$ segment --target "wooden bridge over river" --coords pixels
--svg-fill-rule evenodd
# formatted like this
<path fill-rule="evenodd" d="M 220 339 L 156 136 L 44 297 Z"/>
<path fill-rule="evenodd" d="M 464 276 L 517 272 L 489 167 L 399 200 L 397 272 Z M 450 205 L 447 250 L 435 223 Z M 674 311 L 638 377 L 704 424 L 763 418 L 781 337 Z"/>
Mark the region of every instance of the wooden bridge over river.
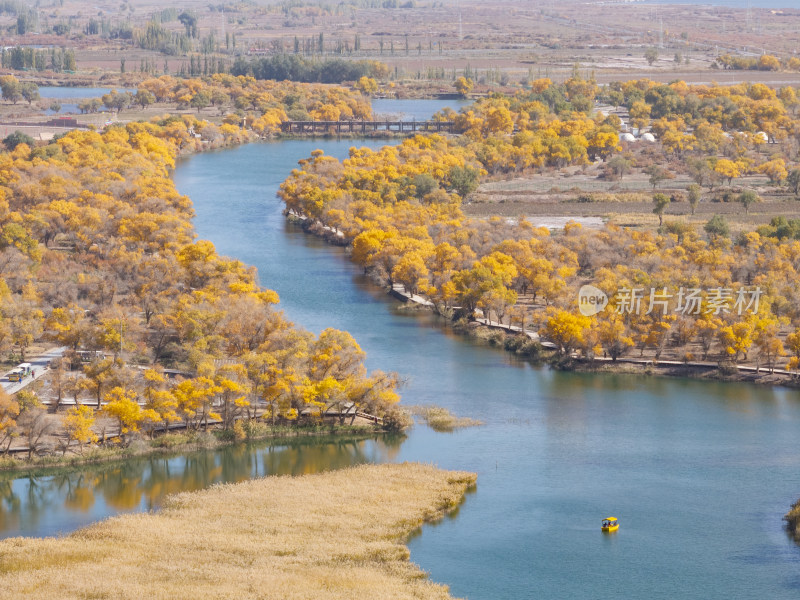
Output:
<path fill-rule="evenodd" d="M 364 133 L 378 131 L 385 131 L 399 133 L 436 132 L 444 132 L 451 133 L 454 125 L 452 121 L 371 121 L 345 120 L 343 121 L 286 121 L 281 124 L 281 131 L 289 133 Z"/>

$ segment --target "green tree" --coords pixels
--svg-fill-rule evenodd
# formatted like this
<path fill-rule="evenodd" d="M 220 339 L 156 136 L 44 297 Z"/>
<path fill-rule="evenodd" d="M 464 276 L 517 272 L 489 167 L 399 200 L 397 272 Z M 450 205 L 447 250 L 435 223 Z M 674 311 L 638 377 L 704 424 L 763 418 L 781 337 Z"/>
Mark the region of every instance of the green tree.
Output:
<path fill-rule="evenodd" d="M 658 165 L 653 165 L 643 170 L 649 177 L 648 181 L 654 188 L 663 181 L 675 178 L 669 171 Z"/>
<path fill-rule="evenodd" d="M 178 17 L 179 22 L 184 25 L 186 32 L 186 36 L 192 38 L 197 37 L 197 19 L 196 15 L 192 12 L 188 11 L 183 11 Z"/>
<path fill-rule="evenodd" d="M 35 83 L 31 82 L 26 82 L 21 85 L 21 92 L 22 96 L 25 100 L 29 102 L 29 106 L 34 101 L 40 99 L 39 88 Z"/>
<path fill-rule="evenodd" d="M 110 93 L 102 96 L 102 103 L 109 109 L 119 111 L 128 107 L 133 100 L 133 94 L 130 92 L 126 92 L 120 93 L 113 89 Z"/>
<path fill-rule="evenodd" d="M 631 172 L 632 165 L 631 161 L 624 157 L 617 155 L 609 160 L 606 165 L 606 173 L 611 175 L 610 179 L 617 180 L 622 179 L 623 176 Z"/>
<path fill-rule="evenodd" d="M 757 193 L 753 190 L 748 189 L 743 191 L 737 198 L 737 201 L 743 205 L 746 214 L 749 214 L 749 209 L 751 205 L 760 201 L 761 200 Z"/>
<path fill-rule="evenodd" d="M 7 75 L 9 76 L 0 77 L 0 90 L 2 90 L 2 95 L 4 99 L 15 104 L 22 98 L 21 83 L 12 75 Z"/>
<path fill-rule="evenodd" d="M 135 103 L 139 105 L 143 109 L 155 102 L 155 97 L 150 91 L 142 89 L 138 89 L 134 97 Z"/>
<path fill-rule="evenodd" d="M 725 218 L 721 215 L 717 214 L 712 217 L 704 226 L 704 231 L 713 237 L 728 237 L 730 234 L 730 228 Z"/>
<path fill-rule="evenodd" d="M 462 167 L 458 166 L 453 166 L 449 173 L 450 186 L 458 193 L 461 198 L 465 198 L 478 188 L 479 172 L 477 169 L 467 166 Z"/>
<path fill-rule="evenodd" d="M 646 49 L 644 56 L 649 65 L 651 66 L 657 61 L 659 54 L 657 48 L 653 47 L 650 47 Z"/>
<path fill-rule="evenodd" d="M 191 106 L 197 109 L 198 113 L 204 108 L 208 107 L 211 103 L 211 96 L 208 92 L 204 91 L 198 91 L 192 98 L 190 102 Z"/>
<path fill-rule="evenodd" d="M 787 183 L 789 187 L 795 195 L 795 196 L 800 195 L 800 168 L 795 168 L 790 171 L 786 179 Z"/>
<path fill-rule="evenodd" d="M 700 201 L 701 197 L 701 188 L 698 184 L 694 183 L 687 187 L 688 199 L 691 209 L 691 214 L 694 215 L 696 208 Z"/>
<path fill-rule="evenodd" d="M 414 176 L 412 182 L 416 191 L 416 196 L 418 199 L 422 199 L 429 194 L 438 188 L 438 182 L 434 177 L 427 173 L 421 173 Z"/>
<path fill-rule="evenodd" d="M 653 213 L 657 215 L 659 219 L 659 227 L 663 225 L 663 215 L 666 208 L 670 203 L 670 199 L 666 194 L 658 193 L 653 196 L 653 205 L 654 203 Z"/>
<path fill-rule="evenodd" d="M 34 141 L 32 137 L 24 133 L 17 130 L 3 139 L 3 143 L 8 150 L 13 150 L 20 144 L 26 144 L 32 148 L 34 144 Z"/>

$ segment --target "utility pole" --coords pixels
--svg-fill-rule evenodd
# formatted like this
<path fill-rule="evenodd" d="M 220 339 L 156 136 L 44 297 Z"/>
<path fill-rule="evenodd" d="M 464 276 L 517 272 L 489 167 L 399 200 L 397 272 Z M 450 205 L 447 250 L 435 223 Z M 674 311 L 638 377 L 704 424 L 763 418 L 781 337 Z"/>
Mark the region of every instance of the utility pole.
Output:
<path fill-rule="evenodd" d="M 746 30 L 750 32 L 751 26 L 751 5 L 750 0 L 747 0 L 746 7 Z"/>

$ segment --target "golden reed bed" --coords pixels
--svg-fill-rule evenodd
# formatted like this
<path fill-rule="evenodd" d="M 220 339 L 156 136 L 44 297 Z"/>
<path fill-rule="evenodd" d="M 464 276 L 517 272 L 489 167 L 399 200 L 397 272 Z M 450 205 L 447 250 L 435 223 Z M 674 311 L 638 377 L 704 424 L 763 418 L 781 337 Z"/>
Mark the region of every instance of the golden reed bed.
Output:
<path fill-rule="evenodd" d="M 159 513 L 118 516 L 61 538 L 43 539 L 11 538 L 0 543 L 0 587 L 3 598 L 32 598 L 195 599 L 199 598 L 280 599 L 450 599 L 447 587 L 430 582 L 422 571 L 411 562 L 404 541 L 409 533 L 425 521 L 435 519 L 456 506 L 476 480 L 475 473 L 441 471 L 431 466 L 406 463 L 362 466 L 333 472 L 296 477 L 272 477 L 172 496 Z"/>

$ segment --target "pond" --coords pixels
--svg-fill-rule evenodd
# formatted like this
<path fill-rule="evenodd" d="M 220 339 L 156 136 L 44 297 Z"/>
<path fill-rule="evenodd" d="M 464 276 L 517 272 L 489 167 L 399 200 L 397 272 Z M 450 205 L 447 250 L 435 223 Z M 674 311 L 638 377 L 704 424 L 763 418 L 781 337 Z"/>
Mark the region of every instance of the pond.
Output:
<path fill-rule="evenodd" d="M 129 91 L 135 93 L 136 88 L 128 88 L 116 87 L 112 88 L 100 87 L 72 87 L 50 86 L 40 86 L 39 91 L 40 97 L 44 99 L 57 99 L 61 100 L 76 99 L 99 98 L 113 90 L 120 92 Z"/>
<path fill-rule="evenodd" d="M 48 107 L 52 102 L 44 102 L 47 108 L 42 112 L 47 115 L 62 114 L 74 114 L 80 112 L 78 107 L 79 101 L 92 98 L 100 98 L 104 95 L 109 93 L 114 89 L 119 92 L 129 91 L 135 94 L 136 88 L 79 87 L 43 86 L 38 88 L 41 99 L 46 100 L 59 101 L 60 109 L 57 113 Z M 105 112 L 108 110 L 104 107 L 100 107 L 100 112 Z"/>

